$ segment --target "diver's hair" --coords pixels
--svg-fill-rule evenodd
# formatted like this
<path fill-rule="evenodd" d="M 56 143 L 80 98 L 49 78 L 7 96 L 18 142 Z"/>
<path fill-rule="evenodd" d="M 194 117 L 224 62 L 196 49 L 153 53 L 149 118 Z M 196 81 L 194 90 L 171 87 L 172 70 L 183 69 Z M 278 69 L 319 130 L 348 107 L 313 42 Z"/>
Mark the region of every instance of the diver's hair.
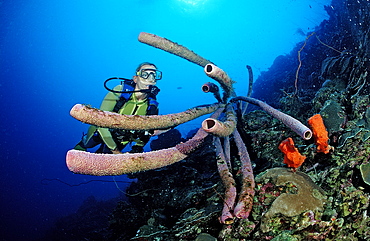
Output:
<path fill-rule="evenodd" d="M 135 74 L 135 76 L 137 72 L 141 70 L 140 69 L 143 67 L 141 66 L 147 65 L 151 65 L 155 67 L 157 69 L 156 65 L 152 63 L 148 62 L 143 62 L 141 63 L 140 63 L 136 69 Z"/>

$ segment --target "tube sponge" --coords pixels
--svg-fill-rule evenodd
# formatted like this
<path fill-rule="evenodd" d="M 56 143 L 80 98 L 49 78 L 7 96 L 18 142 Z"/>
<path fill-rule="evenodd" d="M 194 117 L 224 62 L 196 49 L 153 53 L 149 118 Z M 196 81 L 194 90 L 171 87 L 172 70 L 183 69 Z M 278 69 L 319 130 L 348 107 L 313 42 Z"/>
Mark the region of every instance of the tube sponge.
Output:
<path fill-rule="evenodd" d="M 80 121 L 85 123 L 101 127 L 130 130 L 142 130 L 161 129 L 165 129 L 176 126 L 194 119 L 206 114 L 212 113 L 221 105 L 217 103 L 215 104 L 195 107 L 179 113 L 164 115 L 148 115 L 144 116 L 138 115 L 123 115 L 112 112 L 104 111 L 81 104 L 75 104 L 70 111 L 71 116 Z"/>

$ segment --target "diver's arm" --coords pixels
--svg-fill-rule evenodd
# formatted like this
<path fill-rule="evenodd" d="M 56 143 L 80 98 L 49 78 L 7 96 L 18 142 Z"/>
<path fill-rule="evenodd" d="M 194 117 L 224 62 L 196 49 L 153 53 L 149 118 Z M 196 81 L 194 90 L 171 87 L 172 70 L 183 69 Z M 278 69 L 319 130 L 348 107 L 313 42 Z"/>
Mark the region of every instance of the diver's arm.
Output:
<path fill-rule="evenodd" d="M 108 128 L 100 128 L 102 127 L 98 128 L 98 132 L 99 132 L 101 138 L 110 150 L 115 150 L 117 147 L 117 145 L 113 139 L 111 133 Z"/>

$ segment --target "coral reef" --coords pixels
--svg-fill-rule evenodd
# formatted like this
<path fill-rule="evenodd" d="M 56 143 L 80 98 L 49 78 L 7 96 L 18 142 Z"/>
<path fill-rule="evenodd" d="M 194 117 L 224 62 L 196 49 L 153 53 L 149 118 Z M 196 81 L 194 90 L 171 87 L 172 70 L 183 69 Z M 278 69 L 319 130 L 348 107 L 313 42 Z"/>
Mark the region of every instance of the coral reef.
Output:
<path fill-rule="evenodd" d="M 187 149 L 185 159 L 159 169 L 131 174 L 137 180 L 126 190 L 128 200 L 119 203 L 109 217 L 109 225 L 104 229 L 96 229 L 102 240 L 220 240 L 370 240 L 370 188 L 368 174 L 370 155 L 370 82 L 368 73 L 370 69 L 369 53 L 370 47 L 370 32 L 366 22 L 370 22 L 370 6 L 367 1 L 348 0 L 344 1 L 334 0 L 326 9 L 331 19 L 323 22 L 305 42 L 298 44 L 290 54 L 278 57 L 270 69 L 262 74 L 256 81 L 253 88 L 253 98 L 236 97 L 227 102 L 224 94 L 220 105 L 232 105 L 236 120 L 235 133 L 221 137 L 208 135 L 203 137 L 201 148 Z M 257 98 L 282 110 L 286 116 L 294 116 L 299 126 L 311 116 L 320 112 L 328 134 L 328 144 L 336 148 L 328 154 L 318 153 L 314 140 L 306 140 L 305 130 L 290 122 L 282 122 L 275 113 L 254 109 L 248 105 L 249 112 L 245 113 L 238 106 L 238 101 L 249 101 L 255 105 Z M 282 141 L 297 134 L 304 138 L 294 138 L 297 147 L 307 158 L 295 173 L 282 165 L 283 154 L 277 148 Z M 162 43 L 158 48 L 177 48 L 179 53 L 173 53 L 205 67 L 210 62 L 167 40 L 144 33 L 142 38 L 149 36 Z M 229 123 L 232 114 L 225 109 L 212 123 Z M 247 200 L 243 205 L 244 217 L 236 218 L 236 202 Z M 95 240 L 86 234 L 85 240 Z M 300 54 L 300 64 L 297 59 L 298 50 Z M 295 76 L 299 65 L 299 75 Z"/>

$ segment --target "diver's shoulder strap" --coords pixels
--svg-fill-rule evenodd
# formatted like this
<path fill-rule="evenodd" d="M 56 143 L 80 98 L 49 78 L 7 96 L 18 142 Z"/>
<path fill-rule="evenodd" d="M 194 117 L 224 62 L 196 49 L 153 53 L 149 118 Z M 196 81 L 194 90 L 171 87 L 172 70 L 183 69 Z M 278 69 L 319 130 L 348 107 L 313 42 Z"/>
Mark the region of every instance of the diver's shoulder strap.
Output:
<path fill-rule="evenodd" d="M 148 102 L 147 115 L 158 115 L 159 111 L 158 106 L 159 104 L 156 99 L 155 99 L 151 97 L 149 97 L 148 100 Z"/>
<path fill-rule="evenodd" d="M 131 97 L 135 88 L 135 84 L 133 80 L 125 80 L 124 82 L 123 80 L 123 85 L 122 89 L 123 93 L 121 93 L 119 98 L 116 102 L 115 107 L 114 105 L 113 112 L 119 113 L 118 112 L 123 106 Z"/>
<path fill-rule="evenodd" d="M 104 98 L 101 104 L 99 109 L 105 111 L 113 111 L 115 104 L 116 106 L 117 99 L 118 101 L 120 97 L 120 93 L 110 92 L 108 92 Z M 115 92 L 116 91 L 120 91 L 123 87 L 122 85 L 118 85 L 114 87 Z"/>

